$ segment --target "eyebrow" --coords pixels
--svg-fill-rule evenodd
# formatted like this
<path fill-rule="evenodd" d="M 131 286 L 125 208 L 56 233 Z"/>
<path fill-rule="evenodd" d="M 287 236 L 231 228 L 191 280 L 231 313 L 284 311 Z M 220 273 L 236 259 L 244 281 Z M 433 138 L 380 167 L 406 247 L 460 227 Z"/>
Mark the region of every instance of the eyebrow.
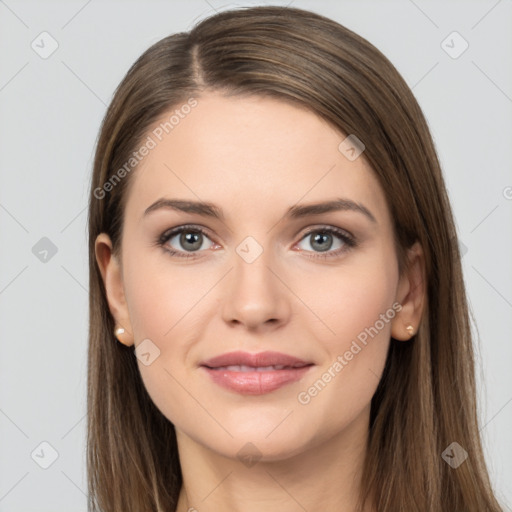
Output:
<path fill-rule="evenodd" d="M 289 208 L 284 217 L 294 219 L 337 211 L 353 211 L 361 213 L 374 223 L 378 223 L 375 217 L 368 208 L 361 204 L 348 199 L 338 198 L 330 201 L 301 205 L 295 205 Z M 144 212 L 143 217 L 159 209 L 168 209 L 215 218 L 220 220 L 224 220 L 224 215 L 221 209 L 212 203 L 207 202 L 162 198 L 149 206 Z"/>

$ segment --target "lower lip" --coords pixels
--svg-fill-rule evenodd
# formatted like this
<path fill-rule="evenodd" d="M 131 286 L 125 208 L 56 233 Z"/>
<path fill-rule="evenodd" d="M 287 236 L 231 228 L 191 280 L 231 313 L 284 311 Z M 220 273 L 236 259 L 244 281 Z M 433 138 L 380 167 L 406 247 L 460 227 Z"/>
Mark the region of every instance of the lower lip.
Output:
<path fill-rule="evenodd" d="M 204 366 L 202 367 L 210 376 L 214 382 L 223 387 L 230 390 L 241 394 L 252 395 L 262 395 L 273 391 L 293 382 L 300 380 L 304 375 L 313 365 L 305 366 L 305 367 L 266 371 L 250 371 L 242 372 L 223 370 L 215 370 Z"/>

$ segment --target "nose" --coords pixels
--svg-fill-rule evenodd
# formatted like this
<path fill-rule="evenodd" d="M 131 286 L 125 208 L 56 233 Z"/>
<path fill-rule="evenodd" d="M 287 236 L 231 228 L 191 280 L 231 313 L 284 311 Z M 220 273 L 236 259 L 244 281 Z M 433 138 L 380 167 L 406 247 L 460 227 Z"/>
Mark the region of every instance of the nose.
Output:
<path fill-rule="evenodd" d="M 233 326 L 242 326 L 251 331 L 264 331 L 273 330 L 281 327 L 289 321 L 291 311 L 290 298 L 290 293 L 281 276 L 273 267 L 272 262 L 265 250 L 255 261 L 249 263 L 237 255 L 234 255 L 234 268 L 229 274 L 225 289 L 223 291 L 222 316 L 225 322 Z"/>

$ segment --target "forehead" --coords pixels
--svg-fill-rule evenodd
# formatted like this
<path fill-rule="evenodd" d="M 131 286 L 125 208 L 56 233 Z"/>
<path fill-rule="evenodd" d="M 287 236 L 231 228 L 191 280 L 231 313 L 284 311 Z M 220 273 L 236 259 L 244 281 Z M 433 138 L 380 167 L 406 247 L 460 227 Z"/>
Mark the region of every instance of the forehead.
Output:
<path fill-rule="evenodd" d="M 384 194 L 372 169 L 362 156 L 352 161 L 338 148 L 346 136 L 311 111 L 276 99 L 253 96 L 247 97 L 226 97 L 213 92 L 196 98 L 197 105 L 173 115 L 180 106 L 176 106 L 160 118 L 147 133 L 152 147 L 133 172 L 126 214 L 140 217 L 150 204 L 162 197 L 208 201 L 220 205 L 228 218 L 231 210 L 238 219 L 245 213 L 250 216 L 281 213 L 293 204 L 314 202 L 343 197 L 366 204 L 375 216 L 384 220 L 388 213 Z"/>

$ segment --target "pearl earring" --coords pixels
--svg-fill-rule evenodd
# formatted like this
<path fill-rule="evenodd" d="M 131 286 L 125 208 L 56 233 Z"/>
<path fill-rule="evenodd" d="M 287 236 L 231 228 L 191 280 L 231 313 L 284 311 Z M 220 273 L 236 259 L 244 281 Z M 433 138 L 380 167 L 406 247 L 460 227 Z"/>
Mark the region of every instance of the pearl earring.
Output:
<path fill-rule="evenodd" d="M 414 327 L 412 325 L 408 325 L 406 328 L 406 329 L 411 336 L 414 335 Z"/>
<path fill-rule="evenodd" d="M 125 333 L 125 329 L 121 327 L 120 327 L 116 329 L 115 330 L 115 334 L 116 338 L 120 335 L 124 334 Z"/>

